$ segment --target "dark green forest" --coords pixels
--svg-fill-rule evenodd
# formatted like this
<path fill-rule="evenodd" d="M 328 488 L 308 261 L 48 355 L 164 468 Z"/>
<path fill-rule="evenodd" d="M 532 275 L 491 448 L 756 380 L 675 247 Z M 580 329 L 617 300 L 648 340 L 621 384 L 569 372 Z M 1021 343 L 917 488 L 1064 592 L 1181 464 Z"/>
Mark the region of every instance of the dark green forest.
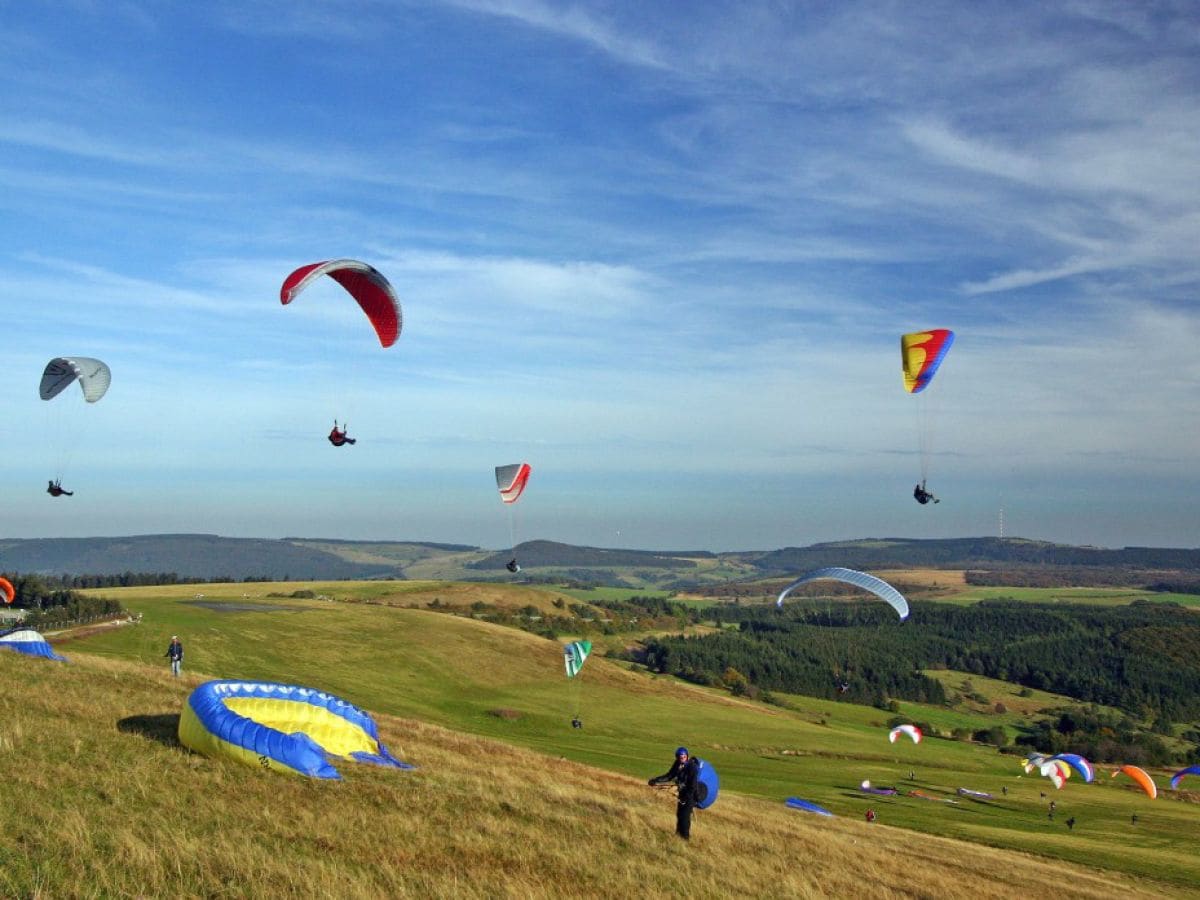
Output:
<path fill-rule="evenodd" d="M 69 588 L 62 579 L 12 573 L 3 573 L 13 586 L 15 592 L 14 607 L 30 610 L 23 621 L 24 626 L 36 629 L 88 621 L 107 616 L 121 615 L 124 611 L 119 601 L 85 596 Z"/>
<path fill-rule="evenodd" d="M 965 607 L 927 602 L 916 605 L 904 624 L 880 604 L 804 601 L 781 611 L 774 607 L 729 605 L 708 610 L 707 616 L 729 627 L 707 637 L 658 637 L 646 643 L 646 661 L 653 669 L 702 683 L 719 683 L 731 667 L 760 689 L 845 699 L 884 707 L 891 698 L 940 704 L 946 699 L 939 683 L 921 674 L 921 670 L 946 667 L 1062 694 L 1077 700 L 1115 707 L 1144 721 L 1165 724 L 1200 720 L 1200 622 L 1195 613 L 1171 604 L 1141 603 L 1112 607 L 996 601 Z"/>

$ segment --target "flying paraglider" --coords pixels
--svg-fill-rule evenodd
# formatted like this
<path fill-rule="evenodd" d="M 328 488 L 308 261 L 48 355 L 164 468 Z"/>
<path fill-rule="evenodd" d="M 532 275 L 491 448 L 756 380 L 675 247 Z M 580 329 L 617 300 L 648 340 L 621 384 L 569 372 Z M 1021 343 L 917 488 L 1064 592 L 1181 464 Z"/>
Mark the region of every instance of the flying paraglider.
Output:
<path fill-rule="evenodd" d="M 902 734 L 909 736 L 914 744 L 919 744 L 923 736 L 921 731 L 917 726 L 910 724 L 902 724 L 892 729 L 889 733 L 889 741 L 894 744 Z"/>
<path fill-rule="evenodd" d="M 232 759 L 252 766 L 325 779 L 341 779 L 329 758 L 351 758 L 360 762 L 405 769 L 415 768 L 395 758 L 380 741 L 376 724 L 366 712 L 335 696 L 306 687 L 265 682 L 209 681 L 196 688 L 190 695 L 180 717 L 178 732 L 180 743 L 198 753 Z"/>
<path fill-rule="evenodd" d="M 16 595 L 15 589 L 11 582 L 6 578 L 0 576 L 0 591 L 2 591 L 5 604 L 13 604 Z"/>
<path fill-rule="evenodd" d="M 1200 765 L 1195 765 L 1184 768 L 1173 775 L 1170 781 L 1170 789 L 1177 790 L 1184 777 L 1191 776 L 1200 776 Z"/>
<path fill-rule="evenodd" d="M 1151 777 L 1142 769 L 1136 766 L 1130 765 L 1124 765 L 1110 774 L 1113 778 L 1120 774 L 1124 774 L 1134 780 L 1151 799 L 1157 798 L 1157 788 Z"/>
<path fill-rule="evenodd" d="M 289 304 L 317 278 L 327 275 L 341 285 L 360 306 L 375 330 L 381 345 L 385 348 L 392 346 L 402 331 L 403 320 L 399 301 L 391 285 L 381 273 L 366 263 L 346 258 L 309 264 L 296 269 L 284 281 L 279 295 L 283 305 Z"/>
<path fill-rule="evenodd" d="M 905 391 L 910 394 L 921 394 L 928 388 L 954 341 L 954 333 L 947 329 L 930 329 L 926 331 L 909 333 L 901 336 L 902 373 Z M 929 461 L 932 451 L 932 424 L 927 401 L 923 396 L 917 401 L 918 435 L 921 464 L 921 479 L 916 485 L 913 492 L 914 499 L 922 505 L 941 501 L 926 489 Z"/>
<path fill-rule="evenodd" d="M 39 387 L 39 397 L 46 402 L 57 396 L 72 383 L 77 381 L 82 391 L 85 401 L 89 403 L 96 403 L 104 396 L 111 384 L 111 371 L 105 363 L 97 359 L 85 357 L 59 357 L 49 361 L 44 370 Z"/>
<path fill-rule="evenodd" d="M 797 579 L 783 589 L 776 599 L 777 607 L 782 607 L 786 598 L 795 588 L 810 582 L 823 579 L 835 580 L 856 586 L 868 591 L 888 603 L 897 613 L 902 621 L 908 617 L 909 609 L 907 601 L 896 589 L 881 579 L 863 572 L 840 567 L 828 567 L 815 570 Z"/>
<path fill-rule="evenodd" d="M 513 504 L 518 500 L 525 488 L 532 469 L 529 464 L 522 463 L 499 466 L 495 469 L 496 481 L 503 504 Z"/>
<path fill-rule="evenodd" d="M 531 473 L 531 467 L 527 462 L 518 463 L 495 467 L 495 477 L 501 500 L 507 506 L 510 529 L 510 552 L 515 552 L 516 540 L 513 510 L 513 506 L 523 493 Z M 515 574 L 520 571 L 520 567 L 514 555 L 505 565 L 506 570 Z"/>
<path fill-rule="evenodd" d="M 591 652 L 592 646 L 591 641 L 575 641 L 563 646 L 565 671 L 568 678 L 573 678 L 578 675 Z"/>
<path fill-rule="evenodd" d="M 821 580 L 833 580 L 863 589 L 883 600 L 896 612 L 902 622 L 909 616 L 909 607 L 904 597 L 890 585 L 878 578 L 866 573 L 842 567 L 824 567 L 810 572 L 792 581 L 778 595 L 776 601 L 777 608 L 783 609 L 784 602 L 793 591 L 802 585 Z M 847 676 L 847 667 L 845 658 L 839 658 L 831 632 L 833 628 L 816 628 L 813 632 L 814 637 L 813 646 L 818 656 L 823 657 L 817 661 L 831 668 L 834 678 L 834 686 L 839 694 L 845 694 L 852 688 Z M 825 611 L 826 623 L 832 625 L 832 613 L 827 603 Z"/>
<path fill-rule="evenodd" d="M 572 721 L 572 728 L 583 728 L 580 706 L 581 681 L 580 673 L 592 649 L 591 641 L 574 641 L 563 646 L 563 655 L 565 672 L 568 679 L 572 679 L 573 699 L 574 711 Z"/>
<path fill-rule="evenodd" d="M 51 401 L 58 397 L 73 383 L 77 383 L 87 404 L 94 404 L 104 397 L 111 384 L 111 371 L 105 362 L 87 357 L 55 357 L 46 364 L 39 385 L 39 397 L 44 401 Z M 80 413 L 70 408 L 71 401 L 61 400 L 47 408 L 47 418 L 54 420 L 51 442 L 55 455 L 56 477 L 48 481 L 47 493 L 53 497 L 72 496 L 74 492 L 64 490 L 61 485 L 63 470 L 79 442 L 79 430 L 85 420 L 80 418 Z"/>
<path fill-rule="evenodd" d="M 316 280 L 327 275 L 341 286 L 357 303 L 367 317 L 383 348 L 391 347 L 397 341 L 403 326 L 402 312 L 396 293 L 386 278 L 377 270 L 365 263 L 349 259 L 335 259 L 301 266 L 288 275 L 281 286 L 280 301 L 285 306 L 291 303 Z M 335 419 L 333 428 L 327 438 L 334 447 L 356 444 L 356 440 L 348 437 L 344 423 L 340 430 Z"/>

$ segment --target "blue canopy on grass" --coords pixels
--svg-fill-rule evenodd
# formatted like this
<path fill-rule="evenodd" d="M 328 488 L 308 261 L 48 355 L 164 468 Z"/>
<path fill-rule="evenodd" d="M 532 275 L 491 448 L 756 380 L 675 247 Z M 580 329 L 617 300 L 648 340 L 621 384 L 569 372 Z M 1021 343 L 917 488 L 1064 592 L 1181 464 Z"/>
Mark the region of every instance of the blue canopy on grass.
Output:
<path fill-rule="evenodd" d="M 32 629 L 23 626 L 0 631 L 0 648 L 7 648 L 26 655 L 45 658 L 60 661 L 67 661 L 66 658 L 56 653 L 40 633 Z"/>

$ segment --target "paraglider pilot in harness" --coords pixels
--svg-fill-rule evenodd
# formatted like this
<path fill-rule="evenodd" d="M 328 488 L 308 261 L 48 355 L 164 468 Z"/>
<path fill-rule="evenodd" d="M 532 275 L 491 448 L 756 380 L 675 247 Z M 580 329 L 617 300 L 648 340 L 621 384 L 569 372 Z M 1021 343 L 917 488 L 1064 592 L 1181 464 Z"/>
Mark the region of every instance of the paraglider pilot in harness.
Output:
<path fill-rule="evenodd" d="M 354 445 L 357 439 L 348 438 L 347 431 L 348 425 L 339 430 L 337 422 L 335 419 L 333 427 L 327 438 L 333 446 L 339 447 L 347 444 Z"/>
<path fill-rule="evenodd" d="M 924 479 L 914 487 L 913 497 L 922 505 L 928 504 L 931 501 L 936 504 L 941 502 L 936 497 L 926 490 Z"/>
<path fill-rule="evenodd" d="M 73 492 L 64 490 L 61 486 L 59 478 L 48 482 L 47 492 L 53 497 L 68 496 L 73 496 Z"/>
<path fill-rule="evenodd" d="M 698 760 L 690 757 L 686 747 L 679 747 L 676 751 L 674 762 L 668 772 L 662 775 L 649 779 L 648 784 L 652 786 L 664 785 L 674 783 L 677 788 L 677 812 L 676 833 L 685 840 L 690 839 L 690 825 L 694 807 L 705 798 L 698 793 L 706 789 L 698 781 L 700 764 Z"/>
<path fill-rule="evenodd" d="M 512 573 L 517 573 L 521 570 L 519 565 L 515 557 L 505 564 L 505 568 Z"/>

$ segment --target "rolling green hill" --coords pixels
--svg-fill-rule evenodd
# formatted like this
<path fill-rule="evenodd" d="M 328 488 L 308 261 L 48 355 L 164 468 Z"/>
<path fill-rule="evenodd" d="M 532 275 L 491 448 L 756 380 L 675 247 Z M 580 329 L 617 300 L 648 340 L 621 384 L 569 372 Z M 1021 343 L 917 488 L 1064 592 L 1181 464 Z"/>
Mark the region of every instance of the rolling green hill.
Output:
<path fill-rule="evenodd" d="M 787 855 L 793 838 L 773 839 L 762 853 L 781 799 L 795 794 L 823 804 L 843 818 L 858 821 L 869 804 L 879 812 L 881 823 L 908 832 L 907 844 L 923 847 L 932 835 L 1073 862 L 1184 892 L 1200 880 L 1200 862 L 1189 850 L 1200 816 L 1200 806 L 1168 791 L 1156 802 L 1103 774 L 1092 786 L 1073 782 L 1057 795 L 1058 819 L 1049 821 L 1042 793 L 1050 785 L 1023 774 L 1015 758 L 969 742 L 931 739 L 918 746 L 887 743 L 884 713 L 872 708 L 792 697 L 788 709 L 762 705 L 598 658 L 588 661 L 577 698 L 563 676 L 558 642 L 476 621 L 416 609 L 448 587 L 407 583 L 393 606 L 380 584 L 363 585 L 365 603 L 270 598 L 268 593 L 296 585 L 205 585 L 204 605 L 196 605 L 195 587 L 145 588 L 113 593 L 145 617 L 141 625 L 110 628 L 58 648 L 69 655 L 166 668 L 161 656 L 171 633 L 180 633 L 188 649 L 187 671 L 221 677 L 262 678 L 306 684 L 333 692 L 377 713 L 412 719 L 594 767 L 639 780 L 666 769 L 672 748 L 681 742 L 719 767 L 728 794 L 760 799 L 765 832 L 751 825 L 738 837 L 722 831 L 741 857 Z M 864 778 L 954 802 L 939 803 L 911 796 L 869 797 L 856 789 Z M 993 792 L 995 802 L 973 802 L 956 796 L 958 787 Z M 781 833 L 820 833 L 818 828 L 794 817 Z M 903 703 L 902 713 L 915 719 L 939 715 L 939 711 Z M 949 853 L 937 866 L 962 873 L 959 857 Z M 586 727 L 573 731 L 567 721 L 578 708 Z M 1001 886 L 1010 862 L 988 871 Z M 954 714 L 987 728 L 988 715 Z M 191 770 L 209 774 L 212 763 L 192 759 Z M 404 739 L 391 739 L 403 756 L 413 756 Z M 514 804 L 512 816 L 528 825 L 528 815 Z M 661 809 L 660 828 L 669 829 L 669 809 Z M 901 881 L 885 881 L 893 892 L 906 891 Z M 1062 824 L 1069 815 L 1078 820 L 1072 832 Z M 553 764 L 543 761 L 535 769 L 553 772 Z M 529 590 L 488 585 L 490 591 Z M 941 896 L 959 893 L 944 884 Z"/>

